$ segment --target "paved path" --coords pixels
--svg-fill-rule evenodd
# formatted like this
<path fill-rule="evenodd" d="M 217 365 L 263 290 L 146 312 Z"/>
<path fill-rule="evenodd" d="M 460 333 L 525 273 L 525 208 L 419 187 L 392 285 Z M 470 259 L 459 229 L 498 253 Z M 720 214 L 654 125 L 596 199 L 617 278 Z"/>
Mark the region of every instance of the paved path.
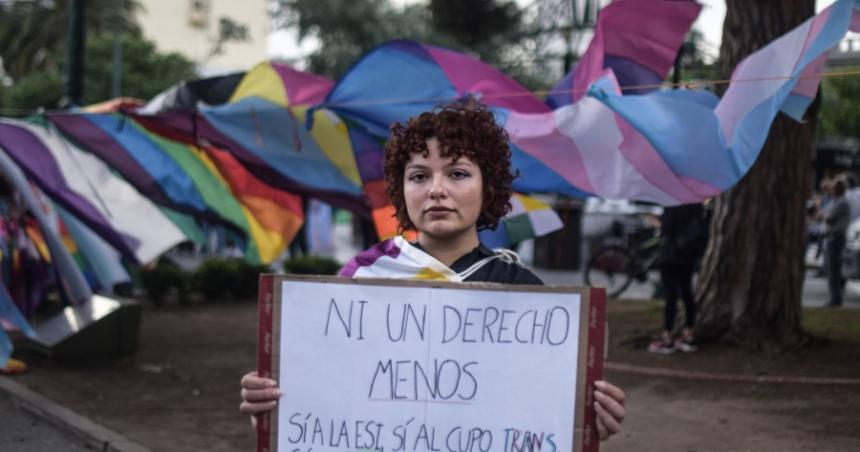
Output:
<path fill-rule="evenodd" d="M 151 450 L 137 443 L 130 441 L 118 433 L 108 429 L 86 418 L 17 382 L 14 377 L 0 376 L 0 452 L 25 452 L 58 451 L 67 452 L 90 451 L 96 450 L 106 452 L 152 452 Z"/>
<path fill-rule="evenodd" d="M 0 430 L 0 450 L 7 452 L 90 452 L 94 450 L 79 439 L 15 404 L 5 392 L 0 391 Z"/>

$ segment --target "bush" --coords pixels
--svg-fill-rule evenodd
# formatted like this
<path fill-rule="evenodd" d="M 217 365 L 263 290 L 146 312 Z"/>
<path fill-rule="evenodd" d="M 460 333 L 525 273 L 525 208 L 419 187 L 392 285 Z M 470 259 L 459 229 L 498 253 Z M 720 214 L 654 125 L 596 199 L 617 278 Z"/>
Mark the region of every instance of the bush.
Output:
<path fill-rule="evenodd" d="M 318 256 L 302 256 L 286 260 L 283 264 L 283 268 L 286 273 L 306 275 L 335 275 L 340 270 L 341 266 L 338 262 L 330 258 Z"/>
<path fill-rule="evenodd" d="M 168 294 L 170 294 L 171 290 L 175 290 L 180 302 L 187 302 L 188 298 L 188 288 L 189 277 L 187 273 L 170 260 L 166 259 L 161 259 L 153 269 L 142 269 L 139 274 L 141 284 L 147 295 L 147 297 L 157 305 L 161 305 Z"/>
<path fill-rule="evenodd" d="M 232 294 L 234 285 L 237 285 L 238 273 L 238 259 L 218 258 L 211 258 L 204 261 L 196 270 L 192 276 L 192 286 L 195 292 L 200 293 L 206 301 L 217 300 L 228 297 Z"/>
<path fill-rule="evenodd" d="M 242 299 L 256 297 L 258 292 L 260 274 L 265 273 L 272 273 L 268 265 L 258 264 L 251 264 L 242 260 L 237 267 L 238 272 L 237 281 L 234 292 L 235 297 Z"/>
<path fill-rule="evenodd" d="M 251 264 L 240 258 L 212 258 L 206 260 L 195 272 L 192 277 L 194 290 L 199 293 L 207 300 L 217 300 L 231 297 L 243 299 L 256 296 L 258 289 L 259 274 L 270 272 L 269 266 L 257 264 Z"/>

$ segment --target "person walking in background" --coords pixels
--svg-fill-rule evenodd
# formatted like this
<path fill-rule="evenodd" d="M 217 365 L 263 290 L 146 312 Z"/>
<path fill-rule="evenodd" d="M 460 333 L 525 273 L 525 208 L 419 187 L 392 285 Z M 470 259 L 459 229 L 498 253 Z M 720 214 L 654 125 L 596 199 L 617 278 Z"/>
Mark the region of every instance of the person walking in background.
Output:
<path fill-rule="evenodd" d="M 678 350 L 689 352 L 695 351 L 693 330 L 695 322 L 696 307 L 692 289 L 692 277 L 697 263 L 704 252 L 708 237 L 708 225 L 703 206 L 698 203 L 665 208 L 661 220 L 661 230 L 663 242 L 658 259 L 665 298 L 664 315 L 664 328 L 660 339 L 649 344 L 648 352 L 662 354 L 670 354 Z M 684 301 L 686 321 L 681 336 L 673 340 L 673 334 L 678 297 Z"/>
<path fill-rule="evenodd" d="M 819 211 L 824 211 L 828 206 L 832 199 L 833 185 L 835 181 L 833 178 L 826 177 L 821 180 L 819 184 L 818 207 Z"/>
<path fill-rule="evenodd" d="M 825 261 L 830 292 L 830 307 L 836 307 L 841 306 L 845 280 L 842 274 L 842 256 L 846 243 L 846 234 L 851 216 L 851 210 L 846 195 L 846 182 L 838 178 L 832 185 L 832 199 L 823 214 L 827 229 Z"/>
<path fill-rule="evenodd" d="M 812 265 L 816 267 L 815 275 L 819 277 L 823 277 L 827 275 L 826 266 L 827 268 L 825 253 L 827 227 L 824 220 L 824 213 L 832 197 L 832 187 L 834 180 L 825 176 L 820 180 L 818 191 L 814 193 L 807 207 L 807 227 L 806 248 L 804 254 L 805 261 L 811 246 L 815 253 L 810 258 Z"/>

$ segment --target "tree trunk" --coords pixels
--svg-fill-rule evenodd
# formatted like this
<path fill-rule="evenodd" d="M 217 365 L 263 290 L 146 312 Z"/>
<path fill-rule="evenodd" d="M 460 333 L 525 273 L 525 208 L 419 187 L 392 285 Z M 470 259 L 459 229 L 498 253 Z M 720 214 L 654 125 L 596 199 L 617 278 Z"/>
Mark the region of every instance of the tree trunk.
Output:
<path fill-rule="evenodd" d="M 801 124 L 779 113 L 773 124 L 767 141 L 757 161 L 747 175 L 732 189 L 716 198 L 711 227 L 711 238 L 697 285 L 696 294 L 701 306 L 697 326 L 697 335 L 704 339 L 726 338 L 746 349 L 777 352 L 802 345 L 806 339 L 800 327 L 802 292 L 804 277 L 805 201 L 809 193 L 811 152 L 815 126 L 816 102 L 807 114 L 810 119 Z M 727 0 L 727 13 L 724 24 L 719 66 L 722 78 L 727 78 L 743 58 L 801 23 L 814 13 L 814 0 Z"/>

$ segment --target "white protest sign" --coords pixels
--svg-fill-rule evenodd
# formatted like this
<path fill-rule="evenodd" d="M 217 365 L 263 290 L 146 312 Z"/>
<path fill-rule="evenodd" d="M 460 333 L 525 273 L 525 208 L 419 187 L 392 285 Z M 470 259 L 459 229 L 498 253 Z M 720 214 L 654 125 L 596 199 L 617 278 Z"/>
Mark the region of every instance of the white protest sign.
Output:
<path fill-rule="evenodd" d="M 462 452 L 582 450 L 583 424 L 587 352 L 583 339 L 588 340 L 587 291 L 562 291 L 549 289 L 483 285 L 481 291 L 465 285 L 418 285 L 407 282 L 370 284 L 332 278 L 324 282 L 278 278 L 273 286 L 275 329 L 271 344 L 279 350 L 270 370 L 284 392 L 272 421 L 273 441 L 268 445 L 272 451 L 458 451 Z"/>

